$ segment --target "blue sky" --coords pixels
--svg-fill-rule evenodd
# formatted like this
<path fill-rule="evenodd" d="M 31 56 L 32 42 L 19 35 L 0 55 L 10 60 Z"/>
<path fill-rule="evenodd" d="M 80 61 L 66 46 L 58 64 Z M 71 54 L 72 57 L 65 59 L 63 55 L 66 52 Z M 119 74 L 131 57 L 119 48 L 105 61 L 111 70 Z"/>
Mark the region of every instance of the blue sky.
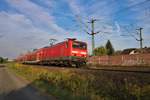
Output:
<path fill-rule="evenodd" d="M 95 18 L 99 20 L 95 24 L 95 31 L 102 31 L 96 35 L 95 40 L 97 46 L 105 45 L 108 39 L 112 42 L 113 45 L 116 50 L 121 50 L 127 48 L 139 48 L 139 43 L 132 37 L 123 37 L 120 35 L 126 35 L 133 34 L 138 37 L 136 33 L 136 28 L 142 27 L 144 28 L 143 33 L 144 42 L 144 46 L 150 46 L 150 41 L 149 43 L 150 37 L 150 0 L 0 0 L 0 56 L 14 58 L 20 54 L 25 52 L 30 51 L 35 48 L 39 48 L 45 46 L 47 46 L 50 38 L 55 38 L 60 42 L 64 40 L 69 37 L 76 38 L 81 41 L 85 41 L 88 43 L 88 47 L 89 53 L 91 50 L 91 37 L 86 34 L 84 30 L 90 31 L 90 26 L 88 22 L 91 18 Z M 89 26 L 87 27 L 84 26 Z"/>

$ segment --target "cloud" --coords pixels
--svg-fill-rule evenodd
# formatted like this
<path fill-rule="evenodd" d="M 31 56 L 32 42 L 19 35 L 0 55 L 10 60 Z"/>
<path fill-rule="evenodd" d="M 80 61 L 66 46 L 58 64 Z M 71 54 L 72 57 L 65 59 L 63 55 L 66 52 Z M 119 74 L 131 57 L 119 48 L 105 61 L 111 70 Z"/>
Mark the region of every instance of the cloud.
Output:
<path fill-rule="evenodd" d="M 35 48 L 40 48 L 49 45 L 49 39 L 53 38 L 58 40 L 58 42 L 62 41 L 67 38 L 69 37 L 72 38 L 76 38 L 80 40 L 86 40 L 86 37 L 80 37 L 80 33 L 73 32 L 71 32 L 75 34 L 68 33 L 62 34 L 51 34 L 44 30 L 34 26 L 33 22 L 25 16 L 21 14 L 5 12 L 3 11 L 1 12 L 0 13 L 0 31 L 1 35 L 0 40 L 0 56 L 8 57 L 10 58 L 14 58 L 19 55 L 28 51 L 30 51 Z"/>
<path fill-rule="evenodd" d="M 95 36 L 95 41 L 96 47 L 102 45 L 104 45 L 107 40 L 115 38 L 119 36 L 121 31 L 120 26 L 118 21 L 112 21 L 113 18 L 112 15 L 115 11 L 116 13 L 117 3 L 113 1 L 115 0 L 105 1 L 106 0 L 101 1 L 97 0 L 93 0 L 92 2 L 87 4 L 87 5 L 84 3 L 82 3 L 78 0 L 67 0 L 70 7 L 74 15 L 78 15 L 80 19 L 76 19 L 78 20 L 77 23 L 80 24 L 81 24 L 81 21 L 90 27 L 92 26 L 86 22 L 90 21 L 91 18 L 95 18 L 99 20 L 96 22 L 95 23 L 95 32 L 100 31 L 100 33 L 96 35 Z M 90 53 L 91 51 L 91 36 L 89 36 L 86 34 L 84 35 L 87 35 L 88 42 Z M 85 28 L 85 25 L 82 24 L 82 29 Z M 87 0 L 86 4 L 88 2 Z M 109 8 L 108 6 L 109 4 Z M 115 43 L 116 45 L 116 42 Z"/>
<path fill-rule="evenodd" d="M 140 27 L 144 27 L 144 38 L 147 39 L 146 36 L 149 36 L 150 34 L 148 33 L 150 29 L 149 24 L 149 16 L 146 16 L 143 11 L 145 8 L 149 8 L 149 4 L 148 0 L 128 0 L 122 4 L 121 3 L 120 1 L 110 0 L 101 0 L 103 1 L 96 0 L 92 0 L 90 3 L 89 1 L 83 2 L 79 0 L 67 0 L 68 3 L 74 15 L 78 15 L 83 22 L 83 23 L 87 24 L 89 18 L 93 18 L 93 17 L 98 19 L 100 20 L 96 22 L 95 27 L 95 31 L 101 31 L 101 34 L 97 34 L 96 38 L 97 46 L 103 44 L 107 39 L 111 39 L 117 49 L 128 48 L 128 46 L 131 47 L 138 47 L 138 44 L 136 40 L 135 40 L 131 37 L 125 38 L 120 36 L 121 34 L 125 34 L 129 32 L 127 30 L 126 32 L 123 26 L 126 24 L 130 25 L 130 23 L 140 25 L 142 26 Z M 132 27 L 132 28 L 131 32 L 135 32 L 135 27 Z M 126 42 L 126 41 L 130 41 L 130 45 L 127 43 Z M 90 44 L 90 40 L 88 40 L 88 44 Z M 147 46 L 149 43 L 145 42 Z M 82 23 L 78 21 L 77 21 L 77 23 Z M 86 26 L 82 25 L 82 28 Z M 101 43 L 98 42 L 101 41 Z M 119 40 L 119 44 L 118 42 Z"/>
<path fill-rule="evenodd" d="M 115 48 L 119 49 L 131 47 L 138 47 L 139 44 L 131 37 L 126 38 L 120 37 L 120 34 L 127 34 L 123 26 L 133 23 L 135 27 L 133 27 L 131 33 L 138 26 L 145 28 L 143 31 L 144 43 L 149 46 L 148 40 L 150 36 L 149 32 L 150 28 L 149 23 L 150 23 L 149 14 L 145 13 L 145 9 L 148 13 L 149 4 L 150 2 L 139 4 L 145 0 L 127 0 L 121 4 L 120 0 L 116 1 L 117 0 L 100 0 L 102 1 L 96 0 L 62 0 L 58 1 L 52 0 L 37 0 L 39 1 L 33 0 L 6 0 L 9 7 L 5 11 L 0 9 L 0 48 L 0 55 L 11 57 L 15 57 L 19 54 L 35 48 L 39 48 L 48 45 L 49 38 L 55 38 L 60 42 L 69 37 L 76 38 L 82 41 L 88 42 L 88 48 L 91 52 L 91 36 L 86 34 L 82 29 L 85 27 L 85 23 L 88 27 L 92 26 L 88 23 L 89 19 L 94 18 L 99 19 L 95 24 L 95 31 L 101 31 L 99 35 L 98 33 L 95 37 L 96 46 L 104 45 L 109 38 L 114 45 Z M 84 23 L 77 28 L 72 24 L 77 24 L 81 23 L 79 19 Z M 74 22 L 70 21 L 75 19 L 79 21 Z M 69 31 L 67 27 L 71 28 Z M 131 43 L 129 45 L 127 41 Z M 77 16 L 75 16 L 78 15 L 78 19 Z"/>
<path fill-rule="evenodd" d="M 7 0 L 8 3 L 17 10 L 27 16 L 32 20 L 34 24 L 43 28 L 46 27 L 48 29 L 50 29 L 50 31 L 60 33 L 64 33 L 67 31 L 65 30 L 59 26 L 58 26 L 54 20 L 54 17 L 40 6 L 28 0 Z"/>
<path fill-rule="evenodd" d="M 76 15 L 80 14 L 82 11 L 80 10 L 83 10 L 81 6 L 79 6 L 79 4 L 74 0 L 67 0 L 68 3 L 73 13 Z"/>
<path fill-rule="evenodd" d="M 55 38 L 58 36 L 54 34 L 50 34 L 45 31 L 35 27 L 30 19 L 21 14 L 15 14 L 9 13 L 2 11 L 4 12 L 0 12 L 0 33 L 4 35 L 4 37 L 0 39 L 0 55 L 3 56 L 14 58 L 15 57 L 21 53 L 27 51 L 27 50 L 31 50 L 35 48 L 44 47 L 42 46 L 48 45 L 48 42 L 50 38 Z M 9 54 L 12 53 L 11 55 Z"/>
<path fill-rule="evenodd" d="M 134 21 L 135 19 L 136 23 L 134 23 L 136 27 L 135 26 L 134 30 L 137 28 L 142 27 L 143 29 L 142 34 L 143 32 L 144 45 L 148 46 L 149 44 L 150 46 L 149 41 L 150 33 L 149 35 L 150 29 L 150 21 L 149 17 L 150 17 L 148 14 L 148 11 L 150 11 L 150 1 L 148 0 L 135 0 L 137 1 L 133 0 L 128 0 L 128 5 L 133 7 L 130 8 L 131 11 L 134 11 L 134 16 L 135 14 Z"/>

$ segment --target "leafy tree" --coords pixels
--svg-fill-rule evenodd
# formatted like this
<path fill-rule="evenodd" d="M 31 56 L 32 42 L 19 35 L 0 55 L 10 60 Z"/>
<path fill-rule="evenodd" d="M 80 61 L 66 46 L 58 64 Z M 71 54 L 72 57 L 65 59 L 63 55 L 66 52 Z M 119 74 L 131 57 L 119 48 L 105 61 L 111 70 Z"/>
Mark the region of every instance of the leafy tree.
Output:
<path fill-rule="evenodd" d="M 8 61 L 8 58 L 6 58 L 0 57 L 0 63 L 4 63 Z"/>
<path fill-rule="evenodd" d="M 4 60 L 1 56 L 0 58 L 0 63 L 3 63 L 4 61 Z"/>
<path fill-rule="evenodd" d="M 94 55 L 97 56 L 106 55 L 107 54 L 107 50 L 104 46 L 100 46 L 100 47 L 94 49 Z"/>
<path fill-rule="evenodd" d="M 115 51 L 110 41 L 111 40 L 108 40 L 105 47 L 107 50 L 107 55 L 113 55 Z"/>

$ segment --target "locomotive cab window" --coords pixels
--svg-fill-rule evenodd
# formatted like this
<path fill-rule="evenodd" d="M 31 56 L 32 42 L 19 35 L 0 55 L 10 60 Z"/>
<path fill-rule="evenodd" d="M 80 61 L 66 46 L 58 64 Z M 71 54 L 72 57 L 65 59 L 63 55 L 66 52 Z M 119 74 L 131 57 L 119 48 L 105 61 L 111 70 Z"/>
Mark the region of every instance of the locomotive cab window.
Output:
<path fill-rule="evenodd" d="M 85 43 L 81 42 L 73 42 L 72 47 L 75 48 L 82 49 L 86 49 L 86 47 L 87 47 Z"/>

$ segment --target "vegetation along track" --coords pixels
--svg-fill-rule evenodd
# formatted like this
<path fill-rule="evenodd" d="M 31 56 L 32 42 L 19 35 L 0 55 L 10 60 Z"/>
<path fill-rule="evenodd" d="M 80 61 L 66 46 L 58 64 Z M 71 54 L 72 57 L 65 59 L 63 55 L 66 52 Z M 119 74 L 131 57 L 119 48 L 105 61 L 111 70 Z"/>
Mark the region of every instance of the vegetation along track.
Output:
<path fill-rule="evenodd" d="M 20 76 L 22 76 L 31 81 L 35 85 L 45 91 L 53 95 L 61 100 L 64 98 L 66 98 L 62 100 L 113 100 L 111 99 L 120 100 L 149 100 L 150 94 L 150 75 L 149 73 L 131 72 L 124 71 L 126 72 L 117 71 L 103 70 L 98 69 L 78 68 L 71 68 L 54 66 L 50 66 L 32 65 L 12 64 L 10 64 L 9 67 L 12 71 L 16 72 Z M 85 98 L 83 99 L 78 99 L 80 98 Z M 115 67 L 118 68 L 119 70 L 119 67 Z"/>
<path fill-rule="evenodd" d="M 86 69 L 93 70 L 100 70 L 107 71 L 120 72 L 128 72 L 141 73 L 150 73 L 150 67 L 146 66 L 115 66 L 117 67 L 111 66 L 105 66 L 103 67 L 89 67 Z"/>
<path fill-rule="evenodd" d="M 31 65 L 34 67 L 39 67 L 49 69 L 54 69 L 58 70 L 65 69 L 71 70 L 82 71 L 98 71 L 113 72 L 118 72 L 129 73 L 127 72 L 132 73 L 145 73 L 150 74 L 150 67 L 140 66 L 124 66 L 120 67 L 122 66 L 118 67 L 119 66 L 115 67 L 110 66 L 100 67 L 87 67 L 87 66 L 79 68 L 75 68 L 68 66 L 64 67 L 60 66 L 50 66 L 36 65 Z"/>

